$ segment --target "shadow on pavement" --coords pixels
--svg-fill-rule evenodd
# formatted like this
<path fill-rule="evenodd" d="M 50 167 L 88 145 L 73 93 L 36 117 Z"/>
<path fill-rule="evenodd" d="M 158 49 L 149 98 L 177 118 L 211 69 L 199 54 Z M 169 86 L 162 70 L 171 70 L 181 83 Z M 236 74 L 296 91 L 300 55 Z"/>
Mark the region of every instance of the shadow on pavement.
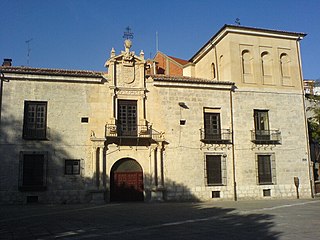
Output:
<path fill-rule="evenodd" d="M 243 215 L 236 212 L 231 208 L 221 208 L 213 207 L 214 203 L 209 207 L 200 203 L 154 203 L 150 204 L 144 203 L 123 203 L 119 204 L 96 205 L 48 206 L 43 205 L 36 208 L 31 206 L 18 206 L 14 211 L 18 212 L 21 207 L 21 217 L 16 213 L 14 218 L 9 217 L 5 220 L 0 220 L 0 239 L 50 239 L 54 238 L 61 239 L 177 239 L 266 239 L 272 240 L 277 239 L 280 233 L 272 230 L 274 224 L 272 215 L 264 214 L 255 214 Z"/>

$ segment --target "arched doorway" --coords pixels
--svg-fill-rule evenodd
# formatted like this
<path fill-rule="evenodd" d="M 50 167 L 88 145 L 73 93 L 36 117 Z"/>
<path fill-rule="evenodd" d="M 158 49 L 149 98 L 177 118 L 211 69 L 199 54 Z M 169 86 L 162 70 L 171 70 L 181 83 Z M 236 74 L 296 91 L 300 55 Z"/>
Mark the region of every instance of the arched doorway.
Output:
<path fill-rule="evenodd" d="M 110 187 L 110 201 L 144 201 L 143 192 L 143 170 L 138 162 L 130 158 L 125 158 L 117 161 L 113 166 L 111 170 Z"/>

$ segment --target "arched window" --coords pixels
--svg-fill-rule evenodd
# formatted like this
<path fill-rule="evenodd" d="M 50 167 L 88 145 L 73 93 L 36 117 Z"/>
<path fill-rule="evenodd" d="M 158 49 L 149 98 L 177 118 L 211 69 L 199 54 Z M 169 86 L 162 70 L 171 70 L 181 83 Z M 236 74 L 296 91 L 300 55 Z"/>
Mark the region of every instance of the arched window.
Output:
<path fill-rule="evenodd" d="M 285 53 L 283 53 L 280 55 L 280 59 L 281 71 L 282 77 L 290 77 L 290 60 L 289 56 Z"/>
<path fill-rule="evenodd" d="M 219 79 L 222 80 L 224 79 L 224 58 L 222 54 L 219 58 Z"/>
<path fill-rule="evenodd" d="M 251 74 L 252 72 L 252 61 L 251 52 L 250 54 L 249 50 L 243 50 L 242 53 L 242 70 L 243 74 Z"/>
<path fill-rule="evenodd" d="M 216 77 L 216 72 L 215 65 L 213 62 L 211 65 L 211 75 L 214 80 Z"/>
<path fill-rule="evenodd" d="M 262 68 L 262 72 L 263 76 L 271 76 L 272 74 L 272 61 L 271 57 L 269 53 L 265 51 L 266 52 L 262 52 L 261 54 Z"/>

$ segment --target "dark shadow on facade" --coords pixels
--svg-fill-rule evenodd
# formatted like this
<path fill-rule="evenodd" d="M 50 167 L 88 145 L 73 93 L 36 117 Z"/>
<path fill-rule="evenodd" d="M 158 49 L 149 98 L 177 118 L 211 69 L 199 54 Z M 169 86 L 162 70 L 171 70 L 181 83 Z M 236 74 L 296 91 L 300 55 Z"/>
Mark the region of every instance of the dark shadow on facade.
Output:
<path fill-rule="evenodd" d="M 70 153 L 70 147 L 74 143 L 65 141 L 61 133 L 47 126 L 46 133 L 46 139 L 40 140 L 27 140 L 23 138 L 23 111 L 21 114 L 21 119 L 18 119 L 7 110 L 11 107 L 3 103 L 0 131 L 0 159 L 1 163 L 0 174 L 0 203 L 18 204 L 33 203 L 70 203 L 89 202 L 91 197 L 87 190 L 94 188 L 93 177 L 85 177 L 84 163 L 85 159 L 79 159 Z"/>

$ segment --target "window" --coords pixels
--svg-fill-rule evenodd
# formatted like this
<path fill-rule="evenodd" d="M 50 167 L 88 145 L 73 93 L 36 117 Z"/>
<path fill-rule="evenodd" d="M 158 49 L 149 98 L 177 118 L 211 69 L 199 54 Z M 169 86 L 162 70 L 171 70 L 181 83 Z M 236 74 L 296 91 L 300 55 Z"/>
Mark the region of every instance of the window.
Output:
<path fill-rule="evenodd" d="M 222 54 L 219 58 L 218 71 L 219 69 L 219 80 L 224 80 L 225 76 L 225 68 L 224 63 L 225 65 L 224 57 Z"/>
<path fill-rule="evenodd" d="M 290 60 L 289 56 L 285 53 L 281 54 L 280 57 L 281 71 L 282 77 L 290 77 Z"/>
<path fill-rule="evenodd" d="M 20 164 L 19 185 L 19 189 L 25 191 L 40 191 L 46 189 L 46 180 L 47 158 L 47 152 L 20 152 Z"/>
<path fill-rule="evenodd" d="M 222 155 L 206 155 L 205 159 L 206 163 L 205 162 L 206 170 L 206 175 L 207 185 L 221 185 L 225 184 L 226 180 L 226 172 L 225 168 L 226 164 L 225 159 Z"/>
<path fill-rule="evenodd" d="M 268 117 L 268 110 L 254 110 L 254 116 L 255 134 L 255 140 L 270 140 L 269 122 Z"/>
<path fill-rule="evenodd" d="M 275 183 L 275 161 L 274 154 L 258 154 L 257 157 L 257 163 L 258 183 L 261 184 L 271 184 Z"/>
<path fill-rule="evenodd" d="M 213 113 L 205 112 L 204 115 L 205 140 L 220 140 L 221 138 L 220 118 L 220 113 Z"/>
<path fill-rule="evenodd" d="M 72 160 L 68 159 L 70 160 L 65 160 L 65 174 L 68 175 L 79 175 L 80 173 L 80 160 Z"/>
<path fill-rule="evenodd" d="M 271 76 L 272 74 L 272 60 L 269 53 L 265 51 L 261 54 L 262 66 L 262 70 L 263 76 Z"/>
<path fill-rule="evenodd" d="M 137 134 L 137 101 L 131 100 L 118 100 L 118 134 L 121 136 L 136 136 Z"/>
<path fill-rule="evenodd" d="M 244 50 L 242 53 L 242 68 L 243 74 L 251 74 L 252 72 L 252 58 L 250 52 L 248 50 Z"/>
<path fill-rule="evenodd" d="M 25 101 L 24 112 L 23 138 L 25 139 L 29 139 L 40 140 L 46 139 L 47 117 L 47 102 L 46 102 Z"/>
<path fill-rule="evenodd" d="M 214 80 L 216 77 L 216 72 L 215 65 L 213 62 L 211 65 L 211 75 Z"/>

